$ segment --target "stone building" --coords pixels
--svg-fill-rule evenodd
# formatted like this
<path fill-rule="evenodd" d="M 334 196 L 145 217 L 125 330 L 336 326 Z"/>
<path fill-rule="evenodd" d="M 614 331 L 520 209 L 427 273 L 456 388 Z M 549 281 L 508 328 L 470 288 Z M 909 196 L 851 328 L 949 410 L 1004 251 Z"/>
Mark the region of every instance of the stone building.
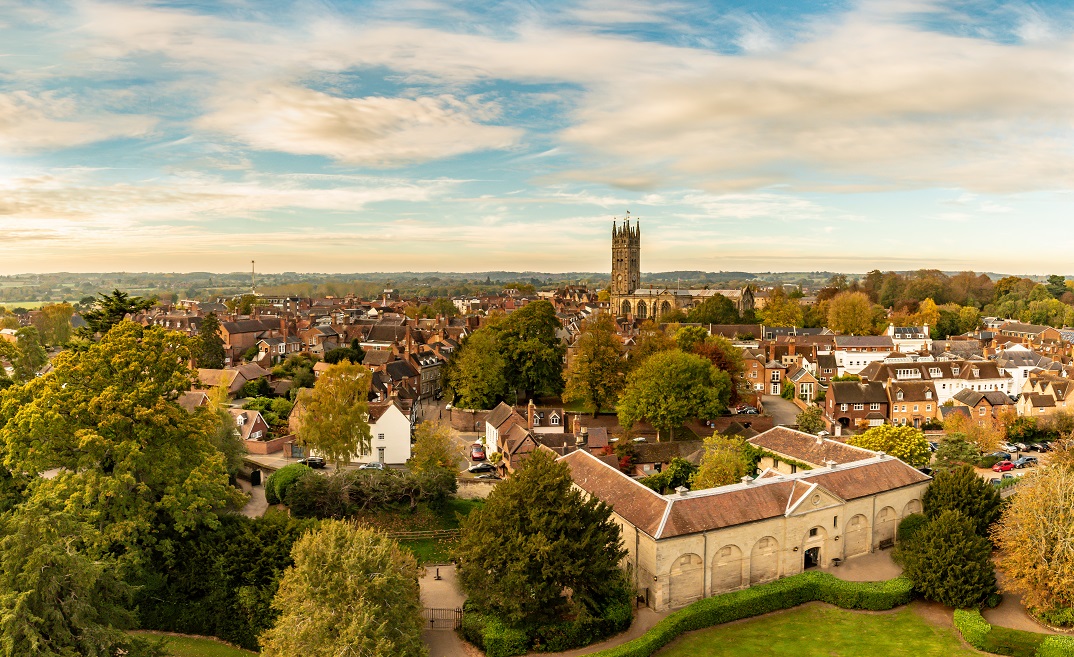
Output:
<path fill-rule="evenodd" d="M 931 478 L 895 458 L 881 453 L 861 450 L 863 458 L 841 462 L 831 459 L 822 467 L 788 473 L 769 468 L 756 478 L 717 488 L 660 495 L 583 450 L 561 457 L 570 468 L 575 486 L 610 505 L 628 553 L 623 565 L 631 570 L 639 595 L 656 611 L 681 607 L 702 598 L 793 575 L 812 568 L 827 569 L 836 563 L 894 545 L 899 519 L 922 510 L 921 498 Z M 805 434 L 782 441 L 781 453 L 802 462 L 816 454 L 816 437 Z M 796 440 L 810 449 L 796 447 Z"/>

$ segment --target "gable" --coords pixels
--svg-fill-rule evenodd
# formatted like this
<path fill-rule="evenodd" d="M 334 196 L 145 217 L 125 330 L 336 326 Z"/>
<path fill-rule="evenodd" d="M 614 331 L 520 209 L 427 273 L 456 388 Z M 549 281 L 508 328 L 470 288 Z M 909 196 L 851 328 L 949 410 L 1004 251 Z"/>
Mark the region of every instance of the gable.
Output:
<path fill-rule="evenodd" d="M 803 491 L 793 491 L 798 494 L 792 497 L 788 504 L 787 517 L 794 517 L 803 516 L 813 512 L 841 506 L 846 502 L 836 495 L 818 484 L 814 484 Z"/>

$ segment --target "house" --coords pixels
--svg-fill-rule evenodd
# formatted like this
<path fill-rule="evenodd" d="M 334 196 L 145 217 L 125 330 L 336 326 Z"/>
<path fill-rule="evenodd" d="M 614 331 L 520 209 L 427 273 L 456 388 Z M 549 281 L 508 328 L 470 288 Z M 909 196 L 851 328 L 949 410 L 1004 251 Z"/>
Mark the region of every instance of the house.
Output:
<path fill-rule="evenodd" d="M 270 427 L 258 411 L 232 408 L 229 411 L 235 422 L 239 432 L 240 437 L 244 440 L 264 441 L 269 438 Z"/>
<path fill-rule="evenodd" d="M 952 399 L 955 394 L 964 389 L 969 389 L 981 392 L 998 391 L 1010 394 L 1012 381 L 1011 377 L 1000 370 L 995 362 L 982 360 L 966 360 L 924 361 L 899 360 L 899 361 L 874 362 L 860 372 L 861 381 L 876 381 L 888 385 L 893 381 L 933 381 L 941 405 Z"/>
<path fill-rule="evenodd" d="M 754 353 L 748 350 L 743 350 L 744 377 L 753 391 L 764 395 L 765 387 L 765 369 L 766 361 L 763 356 Z"/>
<path fill-rule="evenodd" d="M 819 382 L 822 386 L 827 386 L 833 377 L 838 376 L 838 366 L 836 360 L 835 355 L 831 353 L 823 354 L 818 353 L 816 357 L 817 362 L 816 367 L 816 375 Z"/>
<path fill-rule="evenodd" d="M 809 370 L 803 367 L 792 371 L 786 380 L 794 386 L 795 390 L 795 398 L 811 404 L 818 395 L 826 392 L 826 388 L 820 382 L 818 378 Z"/>
<path fill-rule="evenodd" d="M 535 433 L 541 434 L 556 433 L 565 433 L 566 417 L 563 408 L 538 408 L 531 399 L 527 408 L 527 426 Z"/>
<path fill-rule="evenodd" d="M 895 350 L 901 353 L 931 353 L 933 342 L 930 336 L 929 325 L 905 327 L 897 327 L 890 323 L 885 333 L 891 340 Z"/>
<path fill-rule="evenodd" d="M 757 465 L 761 471 L 770 470 L 787 474 L 795 474 L 803 464 L 806 469 L 823 468 L 832 463 L 841 465 L 869 458 L 876 455 L 869 450 L 848 445 L 842 442 L 779 426 L 768 430 L 748 439 L 748 443 L 765 451 Z"/>
<path fill-rule="evenodd" d="M 411 419 L 395 400 L 378 403 L 370 403 L 368 420 L 371 438 L 370 449 L 359 453 L 354 460 L 360 463 L 377 462 L 389 465 L 403 465 L 411 458 Z"/>
<path fill-rule="evenodd" d="M 700 440 L 677 440 L 651 443 L 647 442 L 638 443 L 634 445 L 634 467 L 631 473 L 636 476 L 648 476 L 662 471 L 673 459 L 678 458 L 689 460 L 694 463 L 698 463 L 704 449 L 704 443 Z"/>
<path fill-rule="evenodd" d="M 228 321 L 220 322 L 220 334 L 224 342 L 227 363 L 237 362 L 245 351 L 256 345 L 258 340 L 268 337 L 279 337 L 283 335 L 281 320 L 259 319 L 246 319 L 248 320 Z"/>
<path fill-rule="evenodd" d="M 1031 372 L 1038 369 L 1046 369 L 1054 362 L 1052 358 L 1040 354 L 1021 344 L 1015 343 L 1007 343 L 1002 350 L 997 351 L 994 357 L 994 361 L 999 370 L 1011 377 L 1011 391 L 1021 391 L 1027 381 Z"/>
<path fill-rule="evenodd" d="M 787 373 L 788 367 L 782 363 L 771 359 L 765 366 L 764 383 L 765 387 L 769 395 L 781 395 L 783 383 Z"/>
<path fill-rule="evenodd" d="M 210 401 L 209 397 L 205 392 L 197 390 L 183 392 L 179 397 L 177 403 L 185 410 L 189 413 L 193 413 L 200 407 L 209 405 Z"/>
<path fill-rule="evenodd" d="M 864 425 L 869 427 L 884 425 L 888 416 L 888 398 L 884 386 L 878 382 L 835 381 L 829 385 L 825 399 L 825 415 L 831 431 L 839 436 L 845 429 L 853 429 Z"/>
<path fill-rule="evenodd" d="M 838 375 L 853 374 L 858 374 L 871 363 L 884 360 L 894 349 L 892 338 L 886 335 L 882 336 L 854 336 L 838 335 L 834 338 L 835 346 L 833 352 L 836 362 Z"/>
<path fill-rule="evenodd" d="M 942 421 L 938 396 L 932 381 L 892 381 L 887 387 L 887 391 L 890 408 L 889 420 L 891 424 L 912 426 L 919 429 L 928 423 Z"/>
<path fill-rule="evenodd" d="M 982 426 L 999 422 L 1002 411 L 1006 409 L 1016 410 L 1016 403 L 1006 394 L 998 391 L 982 392 L 967 389 L 959 392 L 952 399 L 953 405 L 957 407 L 965 407 L 970 420 Z"/>
<path fill-rule="evenodd" d="M 526 426 L 526 420 L 509 405 L 501 401 L 486 417 L 484 444 L 491 453 L 500 452 L 501 437 L 507 433 L 511 426 L 517 425 Z"/>
<path fill-rule="evenodd" d="M 631 574 L 639 596 L 657 612 L 682 607 L 703 598 L 792 575 L 814 568 L 827 569 L 838 560 L 845 561 L 894 544 L 899 520 L 922 510 L 921 498 L 931 478 L 895 458 L 870 451 L 857 460 L 787 474 L 769 469 L 757 478 L 718 488 L 659 495 L 582 449 L 560 458 L 569 467 L 575 487 L 611 506 L 613 520 L 620 526 L 627 554 L 622 564 Z"/>

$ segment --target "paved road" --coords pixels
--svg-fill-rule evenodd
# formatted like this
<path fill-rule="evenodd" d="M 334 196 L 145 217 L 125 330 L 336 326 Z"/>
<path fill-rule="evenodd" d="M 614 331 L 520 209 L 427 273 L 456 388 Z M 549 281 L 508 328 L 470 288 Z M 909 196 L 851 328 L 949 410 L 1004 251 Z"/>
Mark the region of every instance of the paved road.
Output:
<path fill-rule="evenodd" d="M 775 425 L 793 425 L 797 424 L 796 418 L 800 410 L 795 404 L 778 396 L 763 396 L 762 400 L 766 413 L 772 417 Z"/>

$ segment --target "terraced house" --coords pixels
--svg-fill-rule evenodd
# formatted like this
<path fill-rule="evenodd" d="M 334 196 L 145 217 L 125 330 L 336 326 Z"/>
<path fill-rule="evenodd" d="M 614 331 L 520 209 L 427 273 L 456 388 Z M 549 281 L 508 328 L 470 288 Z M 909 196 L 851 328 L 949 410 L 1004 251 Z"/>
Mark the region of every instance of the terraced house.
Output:
<path fill-rule="evenodd" d="M 814 568 L 827 569 L 834 564 L 894 545 L 898 520 L 921 510 L 921 498 L 931 478 L 893 457 L 869 450 L 837 449 L 824 444 L 819 447 L 815 436 L 778 428 L 779 455 L 800 462 L 827 456 L 827 464 L 790 473 L 769 467 L 756 478 L 716 488 L 659 495 L 583 449 L 561 457 L 570 468 L 575 486 L 612 507 L 614 520 L 620 525 L 628 554 L 623 563 L 633 573 L 639 596 L 652 608 L 659 611 L 681 607 L 702 598 L 793 575 Z M 764 433 L 751 440 L 765 442 Z"/>

